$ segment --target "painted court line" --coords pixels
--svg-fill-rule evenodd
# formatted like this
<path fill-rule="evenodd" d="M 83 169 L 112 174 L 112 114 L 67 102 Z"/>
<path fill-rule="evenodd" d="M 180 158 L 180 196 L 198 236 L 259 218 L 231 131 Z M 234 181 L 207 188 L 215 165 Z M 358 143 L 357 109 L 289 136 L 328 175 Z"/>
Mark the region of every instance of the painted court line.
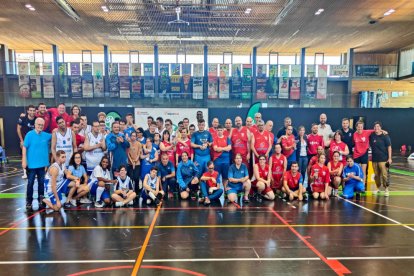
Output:
<path fill-rule="evenodd" d="M 22 185 L 18 185 L 4 190 L 0 191 L 0 193 L 3 193 L 10 190 L 20 187 L 26 185 L 24 184 L 20 184 Z"/>
<path fill-rule="evenodd" d="M 351 204 L 363 209 L 376 215 L 383 218 L 388 220 L 396 224 L 408 229 L 412 231 L 414 231 L 414 228 L 411 227 L 407 225 L 395 220 L 381 214 L 363 206 L 356 203 L 352 201 L 347 199 L 341 198 L 343 200 Z"/>
<path fill-rule="evenodd" d="M 11 230 L 14 230 L 18 226 L 24 222 L 29 220 L 39 214 L 45 210 L 46 209 L 41 209 L 43 210 L 38 211 L 30 216 L 22 219 L 18 221 L 13 223 L 10 227 L 6 228 L 1 228 L 1 230 L 4 230 L 0 232 L 0 236 L 4 235 L 5 234 Z"/>

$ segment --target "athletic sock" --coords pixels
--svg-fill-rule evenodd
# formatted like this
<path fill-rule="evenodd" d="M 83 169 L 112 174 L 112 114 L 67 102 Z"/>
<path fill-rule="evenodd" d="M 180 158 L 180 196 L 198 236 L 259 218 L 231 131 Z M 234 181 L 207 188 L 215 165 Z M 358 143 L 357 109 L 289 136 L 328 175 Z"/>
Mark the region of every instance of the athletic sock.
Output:
<path fill-rule="evenodd" d="M 105 188 L 103 187 L 98 187 L 96 191 L 96 201 L 99 202 L 101 198 L 101 196 L 105 190 Z"/>
<path fill-rule="evenodd" d="M 148 194 L 151 199 L 154 200 L 155 200 L 156 196 L 151 192 L 148 193 Z"/>

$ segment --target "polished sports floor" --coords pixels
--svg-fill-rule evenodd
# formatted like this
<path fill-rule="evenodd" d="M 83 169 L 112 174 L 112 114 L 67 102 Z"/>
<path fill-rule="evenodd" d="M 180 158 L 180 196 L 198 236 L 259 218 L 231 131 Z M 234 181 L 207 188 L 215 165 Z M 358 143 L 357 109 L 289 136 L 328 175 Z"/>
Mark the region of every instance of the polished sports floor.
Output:
<path fill-rule="evenodd" d="M 342 275 L 351 273 L 355 275 L 412 275 L 414 270 L 414 165 L 406 162 L 404 158 L 395 157 L 391 179 L 391 196 L 387 198 L 382 195 L 374 196 L 369 192 L 359 200 L 347 200 L 332 197 L 329 201 L 287 202 L 278 198 L 272 202 L 252 202 L 246 206 L 218 202 L 206 208 L 195 201 L 169 200 L 158 208 L 138 205 L 134 208 L 114 208 L 97 209 L 86 205 L 50 214 L 45 211 L 25 212 L 25 180 L 21 179 L 22 172 L 17 158 L 11 157 L 8 166 L 0 168 L 0 269 L 0 275 L 204 275 Z"/>

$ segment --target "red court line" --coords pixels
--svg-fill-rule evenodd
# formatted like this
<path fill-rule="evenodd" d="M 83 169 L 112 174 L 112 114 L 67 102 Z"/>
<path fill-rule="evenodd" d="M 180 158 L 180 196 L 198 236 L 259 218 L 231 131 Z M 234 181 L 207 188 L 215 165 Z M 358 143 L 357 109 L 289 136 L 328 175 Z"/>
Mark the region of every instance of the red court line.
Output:
<path fill-rule="evenodd" d="M 115 208 L 109 207 L 107 208 L 68 208 L 63 210 L 68 211 L 106 211 L 121 210 L 146 210 L 150 211 L 153 210 L 157 210 L 154 208 L 128 208 L 130 207 L 122 208 Z M 212 207 L 201 206 L 199 207 L 163 207 L 162 210 L 203 210 L 216 209 L 218 210 L 229 209 L 228 206 L 224 207 Z M 268 212 L 268 207 L 264 206 L 258 207 L 242 207 L 238 204 L 236 205 L 243 209 L 260 210 Z"/>
<path fill-rule="evenodd" d="M 364 202 L 370 204 L 381 205 L 393 207 L 403 209 L 414 211 L 414 208 L 403 207 L 401 206 L 394 205 L 388 204 L 376 203 L 368 201 L 359 201 L 358 203 Z M 356 199 L 355 201 L 354 199 L 353 202 L 357 203 Z"/>
<path fill-rule="evenodd" d="M 329 260 L 320 252 L 308 241 L 298 232 L 282 217 L 274 210 L 269 207 L 268 207 L 271 212 L 284 224 L 301 240 L 305 243 L 306 246 L 310 249 L 324 262 L 338 275 L 350 274 L 351 272 L 341 263 L 337 260 L 331 259 Z"/>
<path fill-rule="evenodd" d="M 205 276 L 207 275 L 203 274 L 185 269 L 172 267 L 168 266 L 160 266 L 148 265 L 144 265 L 140 267 L 146 269 L 156 269 L 174 271 L 181 272 L 189 275 L 200 276 Z M 131 266 L 111 266 L 113 267 L 109 267 L 94 269 L 82 271 L 75 273 L 67 275 L 70 276 L 77 276 L 90 274 L 104 271 L 117 270 L 126 269 L 130 269 L 133 267 Z"/>
<path fill-rule="evenodd" d="M 143 258 L 148 244 L 154 228 L 155 226 L 156 221 L 159 214 L 162 203 L 157 207 L 157 209 L 152 221 L 147 233 L 146 237 L 140 251 L 133 268 L 131 275 L 133 276 L 138 275 L 138 274 Z"/>
<path fill-rule="evenodd" d="M 46 209 L 41 209 L 43 210 L 38 211 L 32 215 L 28 217 L 22 219 L 18 221 L 13 223 L 9 228 L 4 230 L 1 233 L 0 231 L 0 236 L 1 236 L 8 232 L 12 229 L 15 228 L 24 222 L 29 220 L 39 214 L 45 210 Z"/>

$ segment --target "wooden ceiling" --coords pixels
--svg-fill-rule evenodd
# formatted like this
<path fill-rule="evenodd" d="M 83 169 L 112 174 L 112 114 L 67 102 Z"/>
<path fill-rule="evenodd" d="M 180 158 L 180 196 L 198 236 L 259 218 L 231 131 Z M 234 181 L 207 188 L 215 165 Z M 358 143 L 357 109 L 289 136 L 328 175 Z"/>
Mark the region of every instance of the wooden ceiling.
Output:
<path fill-rule="evenodd" d="M 223 0 L 66 0 L 80 16 L 78 23 L 63 12 L 54 0 L 0 0 L 0 42 L 20 51 L 36 49 L 51 50 L 51 44 L 57 44 L 61 50 L 70 51 L 90 50 L 102 52 L 102 45 L 109 45 L 111 50 L 119 51 L 136 50 L 152 53 L 154 43 L 158 44 L 160 53 L 174 54 L 178 51 L 186 50 L 188 54 L 199 54 L 203 52 L 203 45 L 209 45 L 209 53 L 233 52 L 238 53 L 251 53 L 252 47 L 257 46 L 259 53 L 276 52 L 297 52 L 303 47 L 309 48 L 308 52 L 322 52 L 336 54 L 345 52 L 350 48 L 355 48 L 359 52 L 390 52 L 414 43 L 414 0 Z M 185 24 L 167 24 L 176 19 L 175 7 L 181 7 L 181 19 L 190 22 L 189 27 Z M 383 18 L 383 14 L 391 8 L 396 10 L 394 14 Z M 30 4 L 37 10 L 31 11 L 26 8 L 25 4 Z M 315 16 L 317 9 L 325 9 L 321 15 Z M 100 6 L 108 6 L 109 12 L 104 12 Z M 369 20 L 376 20 L 377 24 L 369 24 Z M 247 9 L 251 9 L 251 13 L 245 13 Z"/>

